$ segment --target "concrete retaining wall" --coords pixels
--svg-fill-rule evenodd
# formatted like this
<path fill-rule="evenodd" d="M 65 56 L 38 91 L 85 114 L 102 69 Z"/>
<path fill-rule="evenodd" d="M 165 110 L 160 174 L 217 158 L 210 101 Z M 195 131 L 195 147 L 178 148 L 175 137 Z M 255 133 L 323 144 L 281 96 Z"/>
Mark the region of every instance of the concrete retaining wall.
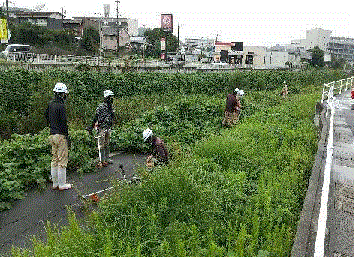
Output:
<path fill-rule="evenodd" d="M 315 124 L 316 122 L 319 128 L 320 140 L 319 138 L 318 148 L 310 179 L 308 188 L 304 202 L 303 207 L 298 224 L 297 230 L 291 254 L 292 257 L 300 257 L 313 256 L 316 237 L 318 217 L 320 208 L 321 194 L 323 182 L 324 170 L 327 152 L 327 142 L 329 130 L 329 125 L 330 109 L 328 109 L 322 104 L 318 103 L 316 107 Z"/>

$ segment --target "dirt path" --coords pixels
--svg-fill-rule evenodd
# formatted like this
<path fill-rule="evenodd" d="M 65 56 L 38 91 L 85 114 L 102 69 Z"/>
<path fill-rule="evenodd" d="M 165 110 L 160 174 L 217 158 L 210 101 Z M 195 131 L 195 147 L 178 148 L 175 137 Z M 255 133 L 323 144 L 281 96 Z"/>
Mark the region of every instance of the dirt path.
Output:
<path fill-rule="evenodd" d="M 33 189 L 28 191 L 25 198 L 16 202 L 10 210 L 0 212 L 0 256 L 8 256 L 12 245 L 20 247 L 25 247 L 30 246 L 31 236 L 36 235 L 37 238 L 45 239 L 45 226 L 48 221 L 52 224 L 54 223 L 60 226 L 67 225 L 67 205 L 71 207 L 78 217 L 82 217 L 85 215 L 84 204 L 81 195 L 87 195 L 110 187 L 110 178 L 123 178 L 118 165 L 123 164 L 128 179 L 136 168 L 144 164 L 146 156 L 142 155 L 124 154 L 119 154 L 112 157 L 113 164 L 97 172 L 80 175 L 78 174 L 68 174 L 68 182 L 74 184 L 74 188 L 66 191 L 51 190 L 51 184 L 47 183 L 47 188 L 44 190 Z"/>

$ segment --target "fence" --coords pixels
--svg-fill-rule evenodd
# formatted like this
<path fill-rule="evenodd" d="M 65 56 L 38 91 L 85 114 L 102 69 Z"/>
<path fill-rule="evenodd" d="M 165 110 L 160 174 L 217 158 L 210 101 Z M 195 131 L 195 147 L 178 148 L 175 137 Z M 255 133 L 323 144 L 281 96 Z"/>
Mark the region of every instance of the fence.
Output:
<path fill-rule="evenodd" d="M 334 96 L 346 91 L 353 86 L 353 82 L 354 77 L 349 78 L 336 81 L 332 82 L 324 85 L 322 95 L 322 103 L 326 98 L 330 112 L 330 116 L 329 129 L 327 143 L 326 163 L 325 164 L 321 198 L 320 210 L 318 218 L 317 231 L 315 245 L 314 257 L 320 257 L 324 256 L 325 252 L 326 223 L 327 222 L 328 204 L 331 172 L 334 147 L 333 141 L 334 135 L 334 112 L 335 114 Z"/>
<path fill-rule="evenodd" d="M 17 62 L 23 62 L 37 64 L 64 64 L 85 63 L 91 65 L 104 65 L 108 63 L 108 60 L 102 57 L 83 56 L 63 55 L 52 55 L 44 54 L 24 53 L 9 53 L 8 57 L 7 55 L 7 60 Z"/>
<path fill-rule="evenodd" d="M 354 77 L 350 77 L 350 78 L 340 80 L 328 83 L 329 84 L 324 84 L 322 95 L 321 103 L 323 103 L 325 100 L 332 101 L 334 96 L 340 94 L 345 91 L 346 91 L 353 86 L 353 83 Z"/>

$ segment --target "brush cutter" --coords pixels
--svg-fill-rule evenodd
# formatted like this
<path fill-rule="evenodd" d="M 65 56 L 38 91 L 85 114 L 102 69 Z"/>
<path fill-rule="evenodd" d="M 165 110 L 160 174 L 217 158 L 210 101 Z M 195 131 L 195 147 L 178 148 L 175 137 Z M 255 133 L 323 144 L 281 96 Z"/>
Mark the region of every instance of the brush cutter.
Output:
<path fill-rule="evenodd" d="M 81 195 L 82 198 L 86 200 L 89 200 L 93 202 L 97 202 L 100 200 L 100 196 L 101 194 L 114 188 L 113 186 L 112 186 L 105 189 L 89 194 L 85 195 Z M 127 184 L 138 184 L 141 182 L 139 177 L 138 177 L 133 173 L 132 177 L 131 177 L 128 179 L 126 179 L 126 172 L 123 167 L 123 164 L 120 164 L 119 167 L 120 170 L 122 175 L 122 179 L 124 182 L 125 180 Z"/>

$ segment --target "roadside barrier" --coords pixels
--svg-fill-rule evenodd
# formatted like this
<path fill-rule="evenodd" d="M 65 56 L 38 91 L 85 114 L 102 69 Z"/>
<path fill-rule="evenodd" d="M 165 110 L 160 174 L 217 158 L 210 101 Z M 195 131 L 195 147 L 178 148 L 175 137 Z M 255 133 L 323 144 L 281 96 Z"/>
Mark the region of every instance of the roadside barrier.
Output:
<path fill-rule="evenodd" d="M 9 53 L 8 57 L 7 55 L 7 60 L 17 62 L 24 62 L 36 64 L 64 64 L 83 63 L 93 65 L 105 64 L 109 62 L 106 58 L 95 56 L 85 56 L 63 55 L 52 55 L 44 54 L 24 53 Z"/>
<path fill-rule="evenodd" d="M 353 82 L 354 76 L 349 78 L 340 80 L 324 84 L 321 102 L 323 103 L 326 98 L 327 100 L 327 104 L 330 111 L 330 115 L 329 131 L 327 143 L 327 147 L 326 162 L 324 172 L 324 177 L 323 181 L 321 197 L 320 212 L 318 217 L 317 230 L 315 245 L 314 257 L 320 257 L 324 256 L 325 248 L 326 225 L 327 221 L 328 205 L 328 199 L 329 193 L 331 172 L 333 156 L 333 141 L 334 133 L 333 128 L 335 108 L 335 95 L 341 94 L 349 89 L 353 87 Z"/>
<path fill-rule="evenodd" d="M 310 256 L 321 257 L 325 256 L 325 249 L 326 243 L 325 239 L 327 230 L 326 226 L 327 220 L 329 193 L 333 153 L 334 127 L 334 117 L 336 100 L 335 96 L 344 92 L 353 87 L 354 77 L 348 78 L 328 83 L 323 86 L 321 102 L 316 105 L 316 112 L 320 130 L 320 139 L 318 144 L 318 148 L 310 179 L 299 222 L 291 254 L 292 257 L 297 257 Z"/>
<path fill-rule="evenodd" d="M 354 77 L 350 77 L 350 78 L 340 80 L 331 82 L 323 85 L 322 96 L 321 103 L 322 103 L 326 100 L 328 100 L 328 102 L 333 101 L 334 94 L 335 95 L 340 94 L 345 91 L 346 91 L 353 86 L 353 83 Z"/>

